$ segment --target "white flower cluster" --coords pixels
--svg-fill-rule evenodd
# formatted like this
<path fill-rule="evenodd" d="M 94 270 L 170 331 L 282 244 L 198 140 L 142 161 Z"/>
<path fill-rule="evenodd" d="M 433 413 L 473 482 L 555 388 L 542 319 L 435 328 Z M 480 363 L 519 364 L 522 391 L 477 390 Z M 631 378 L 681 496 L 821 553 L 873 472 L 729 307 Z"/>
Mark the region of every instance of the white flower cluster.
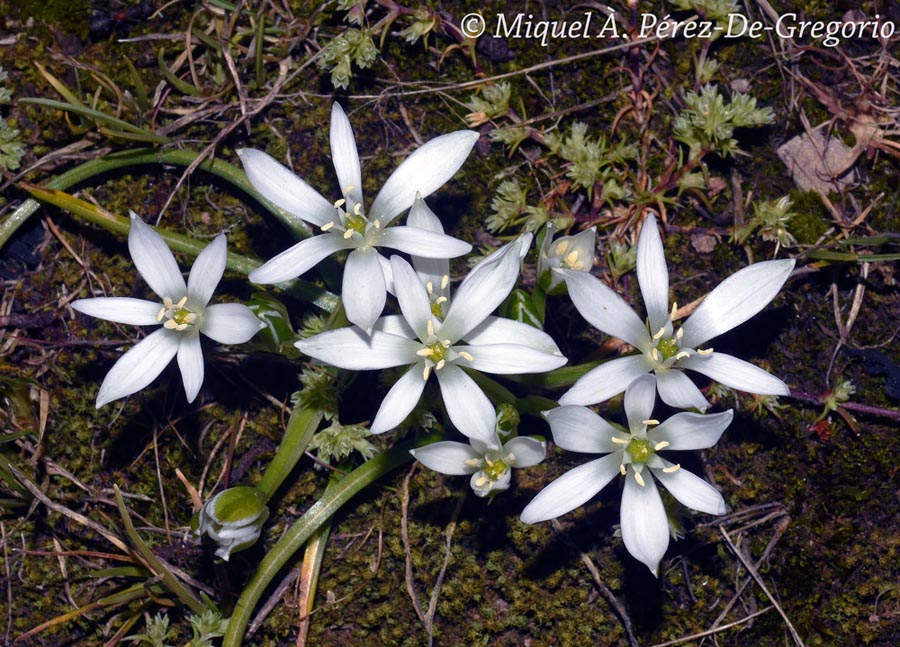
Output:
<path fill-rule="evenodd" d="M 346 370 L 376 370 L 403 367 L 403 373 L 387 393 L 369 429 L 376 435 L 400 426 L 417 405 L 433 375 L 450 421 L 470 442 L 443 441 L 412 451 L 424 465 L 448 475 L 471 475 L 471 488 L 482 498 L 509 488 L 512 468 L 536 465 L 546 456 L 546 441 L 535 437 L 507 437 L 501 432 L 495 407 L 479 385 L 481 373 L 505 375 L 552 371 L 567 362 L 553 338 L 538 327 L 492 314 L 511 294 L 533 237 L 527 233 L 482 259 L 451 294 L 449 259 L 469 252 L 472 246 L 449 236 L 423 200 L 455 175 L 477 141 L 477 132 L 459 131 L 428 141 L 398 166 L 367 209 L 364 202 L 359 158 L 349 119 L 337 103 L 331 111 L 331 153 L 342 196 L 330 201 L 265 153 L 248 149 L 238 151 L 250 182 L 265 199 L 321 231 L 267 261 L 248 276 L 253 283 L 276 284 L 300 276 L 337 251 L 347 251 L 341 298 L 351 326 L 322 332 L 295 344 L 306 356 Z M 569 451 L 605 454 L 565 474 L 542 491 L 522 512 L 522 521 L 533 523 L 557 517 L 587 502 L 617 475 L 626 477 L 620 513 L 625 547 L 655 573 L 668 544 L 668 522 L 655 481 L 661 482 L 684 505 L 709 514 L 724 514 L 725 502 L 713 486 L 659 456 L 662 450 L 694 450 L 713 446 L 731 421 L 733 412 L 705 415 L 708 401 L 683 371 L 694 370 L 733 388 L 764 395 L 787 395 L 786 384 L 758 367 L 708 347 L 706 342 L 753 317 L 775 297 L 794 266 L 791 260 L 757 263 L 736 273 L 711 292 L 683 326 L 675 330 L 663 245 L 652 215 L 644 222 L 637 250 L 637 274 L 648 317 L 643 321 L 616 293 L 591 274 L 596 243 L 594 229 L 554 239 L 555 228 L 548 226 L 538 253 L 538 284 L 548 293 L 568 292 L 577 310 L 595 327 L 632 345 L 638 353 L 606 362 L 585 374 L 560 400 L 561 407 L 545 412 L 556 444 Z M 246 305 L 208 304 L 226 266 L 226 240 L 221 234 L 197 258 L 186 283 L 163 238 L 132 213 L 129 246 L 134 263 L 160 301 L 103 297 L 74 301 L 75 310 L 119 323 L 162 326 L 123 355 L 105 378 L 97 398 L 97 407 L 145 388 L 177 356 L 188 401 L 196 399 L 203 381 L 204 369 L 199 333 L 225 344 L 246 343 L 263 325 Z M 200 530 L 218 542 L 222 558 L 255 542 L 267 514 L 263 500 L 238 488 L 220 494 L 203 508 Z M 623 392 L 627 429 L 613 427 L 588 408 Z M 653 418 L 657 393 L 667 405 L 701 411 L 679 413 L 661 423 Z M 383 314 L 388 293 L 395 295 L 400 314 Z M 381 255 L 384 248 L 404 252 L 409 258 Z M 409 209 L 406 225 L 396 225 L 397 218 Z"/>

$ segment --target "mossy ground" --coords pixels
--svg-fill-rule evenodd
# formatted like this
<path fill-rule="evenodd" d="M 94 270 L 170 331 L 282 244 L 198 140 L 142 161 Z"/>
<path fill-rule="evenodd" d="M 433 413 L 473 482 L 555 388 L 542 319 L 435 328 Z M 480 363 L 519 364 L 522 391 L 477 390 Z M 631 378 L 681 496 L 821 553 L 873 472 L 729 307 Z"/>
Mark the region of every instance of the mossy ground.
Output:
<path fill-rule="evenodd" d="M 734 423 L 716 447 L 683 462 L 715 483 L 731 508 L 725 519 L 688 515 L 686 539 L 672 542 L 658 580 L 627 554 L 612 528 L 618 521 L 619 491 L 612 485 L 585 506 L 552 525 L 524 526 L 517 515 L 540 487 L 584 459 L 555 450 L 547 463 L 517 474 L 513 489 L 490 502 L 472 496 L 465 479 L 399 470 L 354 499 L 334 520 L 310 626 L 309 645 L 425 645 L 429 637 L 412 606 L 408 586 L 425 612 L 446 561 L 434 615 L 434 645 L 625 645 L 626 629 L 582 560 L 592 560 L 605 587 L 622 603 L 641 646 L 667 643 L 748 617 L 772 604 L 726 544 L 720 525 L 746 554 L 807 646 L 900 644 L 900 457 L 896 422 L 875 409 L 898 410 L 884 374 L 838 347 L 875 348 L 897 366 L 896 323 L 900 316 L 895 264 L 816 263 L 800 254 L 800 271 L 761 315 L 715 342 L 716 348 L 767 366 L 807 399 L 784 398 L 777 414 L 754 415 L 743 397 Z M 132 559 L 83 523 L 84 518 L 120 533 L 113 488 L 123 491 L 140 532 L 158 554 L 202 583 L 210 597 L 227 610 L 270 544 L 323 493 L 328 474 L 306 459 L 278 499 L 262 543 L 218 567 L 188 530 L 193 509 L 185 481 L 208 495 L 230 483 L 255 483 L 282 434 L 285 414 L 281 406 L 298 387 L 296 362 L 208 347 L 207 376 L 199 401 L 188 406 L 174 365 L 148 390 L 97 411 L 93 403 L 99 383 L 121 352 L 138 338 L 135 329 L 75 316 L 68 303 L 102 289 L 119 296 L 145 296 L 121 239 L 53 208 L 42 208 L 3 250 L 0 361 L 0 417 L 8 432 L 28 431 L 20 442 L 0 444 L 0 457 L 16 465 L 52 501 L 74 513 L 67 517 L 40 504 L 11 507 L 0 519 L 0 617 L 9 619 L 0 633 L 8 641 L 44 623 L 52 624 L 17 645 L 105 645 L 142 630 L 141 614 L 167 610 L 186 644 L 185 610 L 155 584 L 127 603 L 111 596 L 148 580 Z M 328 155 L 328 117 L 334 97 L 347 107 L 363 161 L 368 200 L 415 143 L 413 129 L 425 139 L 463 127 L 465 91 L 400 96 L 397 82 L 468 82 L 476 76 L 461 52 L 438 56 L 452 41 L 432 35 L 430 49 L 388 37 L 380 64 L 355 76 L 348 91 L 332 95 L 327 73 L 309 66 L 263 114 L 222 141 L 216 155 L 236 163 L 235 149 L 250 145 L 292 162 L 297 173 L 326 194 L 338 193 Z M 835 116 L 810 96 L 795 104 L 765 42 L 714 45 L 722 83 L 751 79 L 753 96 L 776 111 L 776 124 L 740 140 L 750 156 L 708 161 L 713 172 L 740 180 L 744 196 L 771 200 L 791 192 L 797 214 L 792 231 L 802 245 L 838 246 L 839 233 L 896 236 L 897 161 L 883 152 L 857 161 L 864 183 L 831 199 L 831 211 L 816 194 L 798 194 L 773 149 L 799 131 L 799 108 L 816 124 Z M 162 16 L 133 20 L 116 15 L 111 35 L 91 37 L 90 12 L 109 17 L 124 6 L 111 2 L 44 3 L 41 15 L 30 15 L 30 3 L 8 2 L 0 10 L 8 31 L 19 35 L 0 46 L 0 59 L 15 97 L 59 98 L 33 65 L 36 61 L 87 98 L 99 87 L 93 69 L 132 89 L 127 55 L 150 90 L 161 80 L 155 39 L 119 42 L 122 35 L 185 34 L 193 9 L 170 5 Z M 773 245 L 755 240 L 740 250 L 723 233 L 733 222 L 734 183 L 712 200 L 719 216 L 701 209 L 687 196 L 670 209 L 666 249 L 674 298 L 688 304 L 753 258 L 771 257 Z M 205 239 L 227 230 L 230 249 L 266 258 L 285 247 L 286 231 L 253 202 L 224 183 L 196 173 L 177 191 L 160 224 Z M 522 118 L 538 117 L 612 95 L 610 103 L 572 113 L 600 134 L 629 103 L 621 57 L 599 56 L 514 77 L 513 105 Z M 459 236 L 483 246 L 496 240 L 482 226 L 499 178 L 518 171 L 536 196 L 564 177 L 564 169 L 543 169 L 538 155 L 509 155 L 484 137 L 463 170 L 432 204 Z M 80 187 L 80 195 L 115 213 L 156 217 L 174 189 L 182 170 L 159 167 L 101 177 Z M 91 141 L 86 156 L 129 145 L 102 139 L 91 125 L 35 105 L 15 102 L 2 108 L 29 148 L 26 164 L 75 141 Z M 666 43 L 656 55 L 653 137 L 667 137 L 677 96 L 691 86 L 697 43 Z M 547 49 L 519 42 L 496 60 L 479 53 L 479 64 L 487 75 L 514 71 L 584 52 L 587 45 L 572 40 Z M 561 297 L 548 301 L 549 329 L 569 339 L 562 347 L 575 363 L 589 356 L 599 338 Z M 772 609 L 717 635 L 718 644 L 766 646 L 792 644 L 782 616 Z M 247 645 L 295 645 L 298 591 L 290 587 Z M 834 412 L 813 430 L 822 407 L 810 402 L 845 378 L 856 384 L 855 430 Z M 376 379 L 362 375 L 342 406 L 343 423 L 372 419 Z M 300 20 L 336 34 L 340 20 L 310 3 L 286 3 Z M 806 76 L 837 94 L 850 92 L 852 75 L 811 64 Z M 222 126 L 211 117 L 178 133 L 184 146 L 206 145 Z M 29 173 L 25 179 L 40 184 L 84 159 L 78 153 Z M 842 341 L 835 313 L 845 323 L 862 284 L 865 288 L 851 332 Z M 244 300 L 250 291 L 242 277 L 226 277 L 224 292 Z M 444 3 L 456 18 L 474 10 L 500 11 L 474 2 Z M 640 300 L 634 277 L 625 276 L 618 286 L 632 303 Z M 202 89 L 212 94 L 224 83 L 211 64 Z M 694 245 L 697 232 L 715 237 L 713 251 L 700 253 Z M 10 185 L 3 196 L 7 210 L 27 195 Z M 838 17 L 820 3 L 803 3 L 812 16 Z M 403 497 L 408 497 L 408 544 L 400 533 Z M 870 204 L 867 229 L 848 226 Z M 20 377 L 32 381 L 27 397 L 12 386 Z M 647 162 L 657 174 L 669 161 L 662 155 Z M 526 430 L 548 434 L 540 421 L 528 420 Z M 306 60 L 305 44 L 294 44 L 296 60 Z M 671 7 L 641 6 L 663 16 Z M 166 43 L 170 65 L 179 49 Z M 277 74 L 274 56 L 264 69 Z M 682 644 L 711 644 L 711 637 Z"/>

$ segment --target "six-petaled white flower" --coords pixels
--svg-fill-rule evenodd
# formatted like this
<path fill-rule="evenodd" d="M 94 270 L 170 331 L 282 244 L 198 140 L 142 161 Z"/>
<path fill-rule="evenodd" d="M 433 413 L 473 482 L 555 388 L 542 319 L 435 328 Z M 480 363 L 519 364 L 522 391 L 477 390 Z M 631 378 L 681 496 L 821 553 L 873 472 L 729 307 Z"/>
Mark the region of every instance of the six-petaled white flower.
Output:
<path fill-rule="evenodd" d="M 625 392 L 624 407 L 628 423 L 628 432 L 612 426 L 591 410 L 582 406 L 563 406 L 545 413 L 552 430 L 554 442 L 563 449 L 575 452 L 608 454 L 571 470 L 543 489 L 523 510 L 520 518 L 527 523 L 534 523 L 558 517 L 587 502 L 619 474 L 625 476 L 620 512 L 622 539 L 628 551 L 655 574 L 669 542 L 669 526 L 666 512 L 653 478 L 659 480 L 679 502 L 692 509 L 711 514 L 724 514 L 726 507 L 721 494 L 707 482 L 659 456 L 661 450 L 697 450 L 713 446 L 733 419 L 732 410 L 716 414 L 678 413 L 660 424 L 652 418 L 656 395 L 656 377 L 644 375 L 635 379 Z"/>
<path fill-rule="evenodd" d="M 789 395 L 789 389 L 783 381 L 754 365 L 727 354 L 713 352 L 712 348 L 699 348 L 707 342 L 739 325 L 760 312 L 777 294 L 793 269 L 795 260 L 777 260 L 755 263 L 731 275 L 711 292 L 679 330 L 675 330 L 672 321 L 675 304 L 669 309 L 669 283 L 663 248 L 655 218 L 651 215 L 644 223 L 637 250 L 637 275 L 647 312 L 647 322 L 642 321 L 622 298 L 596 277 L 583 272 L 561 269 L 572 301 L 583 317 L 597 329 L 621 339 L 638 349 L 639 354 L 613 359 L 590 371 L 580 378 L 560 400 L 560 404 L 584 405 L 601 402 L 623 392 L 636 377 L 654 371 L 661 400 L 674 407 L 706 410 L 708 402 L 698 388 L 681 370 L 688 369 L 701 373 L 731 388 L 760 395 Z"/>
<path fill-rule="evenodd" d="M 232 303 L 207 305 L 224 272 L 226 261 L 226 237 L 220 234 L 197 256 L 186 285 L 175 259 L 162 237 L 132 212 L 128 241 L 131 257 L 140 274 L 162 301 L 153 301 L 124 297 L 101 297 L 75 300 L 72 304 L 73 309 L 88 315 L 119 323 L 135 325 L 163 325 L 127 352 L 116 362 L 103 381 L 97 397 L 97 409 L 109 402 L 132 394 L 150 384 L 176 356 L 183 380 L 187 401 L 192 402 L 199 392 L 204 378 L 204 365 L 199 336 L 201 332 L 216 341 L 226 344 L 246 343 L 264 325 L 247 306 Z"/>
<path fill-rule="evenodd" d="M 268 200 L 297 217 L 320 228 L 323 233 L 301 241 L 275 257 L 249 275 L 251 282 L 266 284 L 278 283 L 301 275 L 338 250 L 351 250 L 345 265 L 341 294 L 348 319 L 368 333 L 383 310 L 386 300 L 386 278 L 382 270 L 385 260 L 376 249 L 384 246 L 422 257 L 451 258 L 470 252 L 471 245 L 447 235 L 412 226 L 388 226 L 404 211 L 410 208 L 418 195 L 426 197 L 439 188 L 455 174 L 467 157 L 479 135 L 472 131 L 458 131 L 432 139 L 410 155 L 387 180 L 367 212 L 364 208 L 361 173 L 357 149 L 350 123 L 340 105 L 333 104 L 330 137 L 333 163 L 344 196 L 335 202 L 328 201 L 301 179 L 265 153 L 250 148 L 238 151 L 250 182 Z"/>
<path fill-rule="evenodd" d="M 466 436 L 489 442 L 495 420 L 494 408 L 487 397 L 462 367 L 497 374 L 537 373 L 553 370 L 566 362 L 552 338 L 544 332 L 525 324 L 489 315 L 511 292 L 517 278 L 522 248 L 531 244 L 529 234 L 506 246 L 474 268 L 460 286 L 443 319 L 434 313 L 427 289 L 408 262 L 396 256 L 391 259 L 394 289 L 403 315 L 384 316 L 376 321 L 370 337 L 356 326 L 323 333 L 295 344 L 305 354 L 340 368 L 355 370 L 374 370 L 409 365 L 409 369 L 388 392 L 371 426 L 372 433 L 382 433 L 399 425 L 418 403 L 430 374 L 435 372 L 450 420 Z"/>
<path fill-rule="evenodd" d="M 469 444 L 452 441 L 440 441 L 409 451 L 413 456 L 428 468 L 447 475 L 471 475 L 470 484 L 476 495 L 480 497 L 507 490 L 511 481 L 511 469 L 528 467 L 539 464 L 546 456 L 546 442 L 536 437 L 526 436 L 515 437 L 502 444 L 500 440 L 495 430 L 489 440 L 485 441 L 472 437 Z"/>

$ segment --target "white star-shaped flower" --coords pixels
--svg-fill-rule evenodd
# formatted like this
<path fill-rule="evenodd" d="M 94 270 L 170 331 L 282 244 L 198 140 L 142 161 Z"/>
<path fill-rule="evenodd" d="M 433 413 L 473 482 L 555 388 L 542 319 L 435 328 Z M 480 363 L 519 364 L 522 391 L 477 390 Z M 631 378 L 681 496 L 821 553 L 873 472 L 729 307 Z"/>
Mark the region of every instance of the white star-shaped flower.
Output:
<path fill-rule="evenodd" d="M 659 456 L 661 450 L 697 450 L 713 446 L 733 419 L 733 411 L 707 415 L 685 412 L 674 415 L 660 424 L 652 418 L 656 395 L 656 379 L 651 375 L 642 375 L 634 380 L 625 393 L 624 407 L 628 423 L 628 432 L 612 426 L 591 410 L 582 406 L 563 406 L 545 413 L 557 445 L 565 450 L 584 453 L 601 453 L 607 455 L 570 470 L 542 490 L 523 510 L 520 518 L 527 523 L 534 523 L 558 517 L 580 506 L 592 498 L 619 474 L 625 476 L 620 512 L 622 536 L 626 549 L 656 575 L 659 563 L 668 547 L 669 535 L 668 518 L 654 479 L 659 480 L 679 502 L 693 510 L 721 516 L 727 509 L 720 493 L 709 483 Z"/>
<path fill-rule="evenodd" d="M 450 421 L 466 436 L 490 442 L 495 422 L 495 407 L 462 367 L 497 374 L 543 373 L 561 366 L 566 362 L 552 338 L 542 331 L 522 323 L 489 315 L 509 294 L 516 282 L 522 250 L 530 244 L 530 234 L 506 246 L 474 268 L 458 289 L 443 319 L 434 312 L 427 288 L 408 262 L 396 256 L 391 258 L 394 288 L 403 315 L 387 315 L 376 320 L 370 337 L 356 326 L 322 333 L 295 344 L 303 353 L 337 367 L 352 370 L 375 370 L 408 365 L 408 370 L 388 392 L 371 426 L 372 433 L 382 433 L 399 425 L 415 407 L 431 374 L 436 374 Z"/>
<path fill-rule="evenodd" d="M 703 302 L 676 332 L 669 307 L 669 282 L 663 247 L 655 219 L 651 214 L 644 223 L 637 249 L 637 275 L 648 316 L 644 323 L 623 299 L 596 277 L 584 272 L 567 269 L 554 269 L 563 274 L 571 300 L 583 317 L 597 329 L 623 340 L 637 349 L 639 354 L 613 359 L 588 372 L 559 400 L 560 404 L 586 405 L 602 402 L 624 391 L 635 378 L 648 372 L 655 373 L 660 396 L 671 407 L 705 410 L 709 403 L 697 387 L 684 373 L 685 369 L 697 371 L 731 388 L 760 395 L 787 395 L 791 392 L 783 381 L 754 365 L 730 355 L 699 348 L 710 340 L 740 325 L 761 311 L 778 293 L 794 267 L 794 260 L 772 260 L 753 264 L 734 273 L 707 295 Z"/>
<path fill-rule="evenodd" d="M 160 329 L 148 335 L 120 358 L 105 377 L 97 397 L 96 407 L 132 394 L 149 385 L 177 355 L 187 400 L 191 403 L 199 393 L 204 377 L 204 365 L 199 336 L 201 332 L 216 341 L 226 344 L 246 343 L 264 325 L 247 306 L 232 303 L 207 305 L 224 272 L 227 252 L 226 235 L 219 235 L 197 256 L 186 285 L 175 259 L 162 237 L 132 212 L 128 241 L 131 257 L 140 274 L 162 301 L 152 301 L 123 297 L 101 297 L 75 300 L 72 304 L 73 309 L 88 315 L 119 323 L 135 325 L 163 325 Z"/>
<path fill-rule="evenodd" d="M 335 202 L 328 201 L 292 172 L 261 151 L 246 148 L 238 151 L 249 179 L 261 195 L 284 210 L 321 229 L 322 233 L 301 241 L 273 258 L 248 276 L 252 282 L 266 284 L 278 283 L 302 275 L 332 253 L 342 250 L 351 250 L 344 268 L 342 298 L 348 319 L 369 333 L 386 303 L 386 279 L 382 267 L 387 261 L 376 251 L 381 246 L 424 257 L 435 258 L 452 258 L 468 253 L 472 246 L 448 235 L 412 226 L 388 226 L 404 211 L 410 208 L 418 195 L 426 197 L 439 188 L 455 174 L 467 157 L 479 136 L 474 131 L 458 131 L 432 139 L 410 155 L 387 180 L 367 212 L 364 207 L 361 172 L 357 150 L 350 123 L 339 104 L 334 104 L 331 117 L 331 149 L 334 166 L 344 196 Z"/>
<path fill-rule="evenodd" d="M 511 481 L 511 469 L 528 467 L 539 464 L 546 456 L 546 442 L 536 437 L 526 436 L 515 437 L 502 444 L 496 430 L 488 442 L 472 437 L 469 444 L 452 441 L 440 441 L 409 451 L 413 456 L 428 468 L 446 475 L 471 475 L 470 484 L 476 495 L 480 497 L 507 490 Z"/>

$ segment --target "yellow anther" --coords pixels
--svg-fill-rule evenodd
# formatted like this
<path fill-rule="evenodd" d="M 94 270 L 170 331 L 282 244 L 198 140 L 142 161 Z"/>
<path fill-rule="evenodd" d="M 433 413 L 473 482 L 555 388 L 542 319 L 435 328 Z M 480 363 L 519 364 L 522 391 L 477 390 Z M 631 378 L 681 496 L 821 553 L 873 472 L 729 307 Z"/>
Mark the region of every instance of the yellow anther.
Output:
<path fill-rule="evenodd" d="M 672 305 L 670 316 L 670 318 L 674 318 L 678 308 L 676 302 L 673 302 Z"/>
<path fill-rule="evenodd" d="M 680 360 L 681 359 L 690 357 L 690 353 L 686 351 L 679 351 L 675 356 L 675 360 L 676 362 Z"/>
<path fill-rule="evenodd" d="M 653 426 L 658 425 L 660 424 L 658 420 L 654 419 L 648 419 L 643 421 L 642 420 L 642 424 L 646 426 Z"/>
<path fill-rule="evenodd" d="M 425 285 L 427 292 L 429 295 L 433 293 L 433 284 L 431 281 L 427 281 Z"/>
<path fill-rule="evenodd" d="M 555 252 L 558 257 L 563 257 L 569 246 L 569 241 L 565 240 L 560 240 L 556 245 Z"/>
<path fill-rule="evenodd" d="M 361 216 L 361 212 L 362 206 L 359 202 L 354 207 L 353 211 L 354 215 L 359 216 Z"/>
<path fill-rule="evenodd" d="M 344 232 L 343 237 L 346 241 L 347 240 L 353 236 L 354 230 L 352 229 L 348 229 Z"/>
<path fill-rule="evenodd" d="M 471 362 L 475 359 L 473 357 L 470 353 L 466 352 L 460 352 L 459 355 L 468 361 Z"/>
<path fill-rule="evenodd" d="M 434 355 L 434 351 L 430 348 L 423 348 L 417 351 L 416 350 L 416 355 L 422 357 L 429 357 L 433 355 Z"/>
<path fill-rule="evenodd" d="M 163 325 L 166 329 L 172 330 L 176 329 L 178 325 L 175 321 L 171 319 L 167 319 Z"/>
<path fill-rule="evenodd" d="M 426 328 L 428 337 L 432 337 L 434 334 L 434 327 L 433 320 L 429 319 L 427 323 Z"/>
<path fill-rule="evenodd" d="M 481 460 L 477 458 L 466 459 L 465 463 L 468 467 L 472 467 L 476 468 L 480 467 L 481 463 Z"/>
<path fill-rule="evenodd" d="M 335 224 L 332 220 L 321 227 L 321 231 L 326 232 L 328 231 L 335 226 Z"/>
<path fill-rule="evenodd" d="M 683 337 L 683 329 L 679 328 L 675 334 L 676 340 L 680 342 Z"/>
<path fill-rule="evenodd" d="M 620 464 L 620 466 L 619 470 L 621 475 L 624 476 L 626 475 L 627 471 L 624 463 L 622 464 Z"/>
<path fill-rule="evenodd" d="M 441 283 L 441 290 L 445 290 L 449 284 L 450 279 L 449 275 L 446 274 L 442 276 Z"/>
<path fill-rule="evenodd" d="M 665 327 L 661 327 L 651 338 L 655 341 L 660 339 L 665 333 Z"/>
<path fill-rule="evenodd" d="M 487 482 L 488 484 L 488 479 L 483 476 L 476 479 L 475 484 L 480 487 L 484 486 Z"/>
<path fill-rule="evenodd" d="M 187 301 L 187 296 L 183 296 L 177 304 L 177 308 L 183 308 Z"/>
<path fill-rule="evenodd" d="M 435 303 L 439 305 L 443 303 L 448 301 L 447 297 L 443 296 L 439 297 L 435 300 Z"/>
<path fill-rule="evenodd" d="M 450 340 L 444 340 L 440 342 L 444 349 L 450 348 L 451 344 Z"/>
<path fill-rule="evenodd" d="M 680 464 L 676 464 L 666 468 L 662 468 L 662 472 L 667 473 L 672 473 L 677 472 L 680 468 Z"/>
<path fill-rule="evenodd" d="M 658 350 L 655 347 L 651 349 L 650 354 L 652 359 L 656 362 L 660 362 L 661 360 L 661 356 Z"/>
<path fill-rule="evenodd" d="M 565 258 L 565 262 L 571 267 L 578 259 L 578 251 L 573 249 Z"/>
<path fill-rule="evenodd" d="M 167 309 L 164 305 L 159 311 L 156 318 L 158 322 L 162 321 L 165 315 Z"/>
<path fill-rule="evenodd" d="M 666 448 L 670 446 L 670 443 L 667 441 L 661 441 L 654 446 L 654 451 L 659 451 Z"/>
<path fill-rule="evenodd" d="M 183 320 L 185 324 L 191 324 L 195 321 L 197 317 L 197 313 L 188 313 L 188 314 L 184 316 Z"/>
<path fill-rule="evenodd" d="M 346 202 L 347 201 L 343 198 L 336 200 L 333 204 L 334 208 L 339 208 L 343 206 Z"/>
<path fill-rule="evenodd" d="M 630 440 L 615 436 L 614 435 L 611 439 L 613 443 L 623 445 L 628 445 L 630 441 Z"/>
<path fill-rule="evenodd" d="M 423 380 L 426 381 L 428 380 L 431 370 L 431 365 L 425 365 L 423 369 Z"/>
<path fill-rule="evenodd" d="M 164 307 L 168 310 L 170 310 L 174 308 L 174 303 L 170 297 L 165 297 L 163 301 Z"/>
<path fill-rule="evenodd" d="M 584 264 L 581 260 L 571 264 L 570 268 L 577 271 L 580 271 L 584 270 Z"/>
<path fill-rule="evenodd" d="M 713 348 L 709 348 L 705 349 L 698 349 L 696 352 L 702 356 L 707 356 L 713 353 L 714 352 Z"/>
<path fill-rule="evenodd" d="M 634 471 L 634 475 L 635 479 L 639 486 L 643 487 L 645 486 L 645 482 L 643 478 L 639 472 L 638 471 Z"/>
<path fill-rule="evenodd" d="M 435 369 L 435 370 L 440 371 L 444 366 L 446 362 L 442 359 L 436 364 Z"/>
<path fill-rule="evenodd" d="M 381 226 L 380 220 L 376 218 L 373 223 L 374 227 L 378 230 Z"/>
<path fill-rule="evenodd" d="M 348 195 L 355 187 L 354 185 L 348 185 L 342 192 L 344 195 Z"/>

